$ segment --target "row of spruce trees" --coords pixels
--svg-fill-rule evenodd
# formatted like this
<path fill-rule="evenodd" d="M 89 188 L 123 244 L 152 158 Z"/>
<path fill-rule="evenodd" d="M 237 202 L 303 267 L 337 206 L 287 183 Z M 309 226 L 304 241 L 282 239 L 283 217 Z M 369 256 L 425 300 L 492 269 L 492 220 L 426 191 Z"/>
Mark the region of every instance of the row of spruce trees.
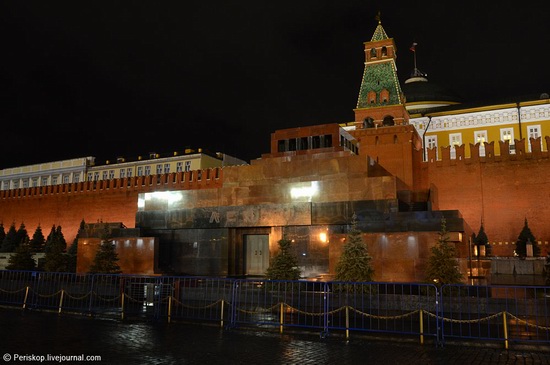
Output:
<path fill-rule="evenodd" d="M 358 229 L 355 215 L 354 214 L 342 253 L 336 265 L 335 280 L 345 282 L 371 282 L 374 277 L 374 270 L 372 266 L 372 258 L 369 254 L 367 246 L 363 240 L 361 231 Z M 464 278 L 459 268 L 455 246 L 450 242 L 445 220 L 444 216 L 441 221 L 441 227 L 437 244 L 432 246 L 425 273 L 425 282 L 434 283 L 438 286 L 446 284 L 455 284 L 462 283 Z M 301 276 L 301 271 L 298 266 L 298 259 L 291 251 L 291 240 L 284 237 L 279 242 L 279 252 L 271 261 L 265 276 L 270 280 L 298 280 Z M 526 257 L 526 246 L 528 242 L 533 243 L 533 250 L 534 256 L 540 256 L 540 250 L 532 233 L 528 226 L 527 218 L 516 243 L 516 254 L 521 257 Z M 490 256 L 490 245 L 482 224 L 480 230 L 477 235 L 474 234 L 473 241 L 477 246 L 486 246 L 486 254 Z M 550 282 L 550 273 L 546 273 L 549 277 L 548 282 Z"/>
<path fill-rule="evenodd" d="M 31 239 L 23 222 L 17 231 L 13 222 L 6 234 L 3 224 L 0 222 L 0 252 L 8 252 L 15 253 L 10 256 L 7 267 L 8 270 L 36 270 L 50 272 L 66 272 L 75 273 L 77 266 L 78 239 L 80 234 L 86 227 L 86 222 L 81 220 L 79 231 L 69 248 L 63 234 L 61 226 L 53 225 L 49 234 L 45 238 L 40 224 L 36 229 Z M 114 244 L 110 238 L 110 232 L 107 224 L 103 224 L 100 236 L 101 242 L 90 269 L 90 273 L 122 273 L 118 264 L 119 259 Z M 44 259 L 37 263 L 33 256 L 38 253 L 44 253 Z"/>
<path fill-rule="evenodd" d="M 16 231 L 14 222 L 6 234 L 3 224 L 0 222 L 0 252 L 15 252 L 9 259 L 7 270 L 43 270 L 49 272 L 76 272 L 76 262 L 79 234 L 85 229 L 86 223 L 82 220 L 79 228 L 79 232 L 68 249 L 61 227 L 53 225 L 49 234 L 45 239 L 40 224 L 30 239 L 23 222 Z M 368 282 L 373 280 L 374 272 L 367 246 L 363 240 L 354 214 L 341 257 L 336 266 L 335 280 L 347 282 Z M 440 285 L 462 282 L 463 277 L 459 270 L 455 247 L 449 241 L 445 218 L 442 218 L 438 243 L 432 247 L 426 270 L 426 281 Z M 278 242 L 280 250 L 272 259 L 266 273 L 266 278 L 272 280 L 298 280 L 301 276 L 297 257 L 291 253 L 291 241 L 285 237 Z M 121 272 L 114 243 L 110 237 L 108 225 L 104 223 L 100 235 L 101 242 L 90 269 L 90 273 L 107 273 L 116 274 Z M 521 257 L 525 257 L 527 244 L 532 242 L 534 256 L 540 256 L 540 250 L 525 218 L 524 226 L 516 243 L 516 254 Z M 490 244 L 482 224 L 480 230 L 472 239 L 477 246 L 486 246 L 486 255 L 490 256 Z M 46 255 L 42 264 L 37 265 L 32 255 L 43 251 Z"/>

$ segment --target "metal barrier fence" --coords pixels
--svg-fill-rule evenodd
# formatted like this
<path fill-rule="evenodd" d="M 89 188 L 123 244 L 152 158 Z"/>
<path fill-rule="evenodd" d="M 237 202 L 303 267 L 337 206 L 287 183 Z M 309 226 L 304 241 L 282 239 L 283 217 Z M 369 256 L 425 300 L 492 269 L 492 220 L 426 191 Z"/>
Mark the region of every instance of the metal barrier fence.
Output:
<path fill-rule="evenodd" d="M 226 328 L 245 326 L 277 328 L 281 333 L 287 328 L 300 328 L 318 331 L 322 337 L 337 332 L 349 337 L 351 333 L 383 333 L 417 337 L 422 344 L 427 337 L 440 346 L 448 339 L 463 339 L 502 342 L 507 349 L 510 343 L 526 342 L 531 343 L 550 344 L 549 287 L 523 286 L 487 286 L 445 285 L 440 288 L 430 284 L 370 282 L 366 283 L 256 280 L 203 277 L 184 277 L 55 273 L 19 271 L 0 271 L 0 304 L 25 309 L 41 309 L 123 319 L 131 317 L 153 318 L 170 322 L 176 320 L 214 323 Z"/>

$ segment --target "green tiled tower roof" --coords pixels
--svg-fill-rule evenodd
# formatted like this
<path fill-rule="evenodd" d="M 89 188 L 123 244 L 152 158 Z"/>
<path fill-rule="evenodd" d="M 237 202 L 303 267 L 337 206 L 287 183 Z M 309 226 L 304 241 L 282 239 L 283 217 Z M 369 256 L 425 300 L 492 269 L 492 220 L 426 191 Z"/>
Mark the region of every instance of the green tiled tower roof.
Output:
<path fill-rule="evenodd" d="M 377 26 L 373 35 L 371 39 L 371 42 L 377 41 L 384 40 L 389 38 L 386 33 L 380 22 L 379 22 L 378 26 Z"/>
<path fill-rule="evenodd" d="M 378 53 L 378 57 L 365 60 L 366 61 L 357 104 L 357 108 L 375 108 L 383 106 L 404 104 L 404 100 L 403 95 L 397 74 L 395 45 L 393 39 L 389 38 L 384 29 L 379 21 L 374 33 L 370 42 L 365 43 L 366 56 L 372 48 L 376 48 Z M 379 95 L 382 90 L 387 90 L 389 93 L 389 99 L 384 102 L 380 99 Z M 374 103 L 368 100 L 368 93 L 372 91 L 376 92 L 377 97 Z M 380 51 L 384 46 L 388 51 L 387 55 L 381 55 Z"/>

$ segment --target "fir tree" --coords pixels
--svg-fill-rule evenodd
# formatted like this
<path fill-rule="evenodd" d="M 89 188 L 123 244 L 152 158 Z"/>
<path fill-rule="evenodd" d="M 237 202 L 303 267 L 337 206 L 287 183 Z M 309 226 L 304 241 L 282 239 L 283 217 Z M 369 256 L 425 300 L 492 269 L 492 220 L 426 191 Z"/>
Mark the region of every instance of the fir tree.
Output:
<path fill-rule="evenodd" d="M 54 224 L 49 235 L 45 245 L 44 270 L 50 272 L 68 272 L 68 259 L 64 252 L 66 247 L 66 243 L 62 233 L 61 232 L 61 226 L 56 227 Z"/>
<path fill-rule="evenodd" d="M 374 270 L 371 265 L 372 257 L 369 255 L 367 246 L 362 239 L 362 233 L 357 227 L 357 222 L 354 214 L 351 224 L 351 228 L 347 236 L 347 239 L 343 249 L 342 255 L 336 265 L 336 273 L 335 278 L 337 281 L 356 282 L 368 282 L 372 281 L 374 274 Z"/>
<path fill-rule="evenodd" d="M 483 222 L 482 222 L 478 233 L 476 237 L 474 234 L 474 242 L 478 248 L 478 257 L 480 252 L 480 247 L 483 246 L 485 247 L 485 255 L 487 256 L 491 256 L 491 247 L 489 243 L 489 240 L 484 230 Z"/>
<path fill-rule="evenodd" d="M 92 266 L 90 268 L 90 273 L 99 273 L 116 274 L 121 273 L 120 267 L 117 263 L 119 259 L 115 249 L 115 245 L 110 238 L 110 233 L 107 225 L 104 224 L 101 235 L 101 242 L 97 252 L 94 258 Z"/>
<path fill-rule="evenodd" d="M 21 223 L 19 228 L 16 233 L 16 238 L 17 246 L 24 242 L 28 242 L 29 240 L 28 232 L 27 231 L 24 223 Z"/>
<path fill-rule="evenodd" d="M 291 241 L 284 236 L 278 243 L 280 249 L 278 254 L 272 258 L 269 268 L 266 271 L 265 275 L 268 280 L 298 280 L 301 275 L 301 271 L 298 266 L 298 258 L 290 252 L 291 246 Z"/>
<path fill-rule="evenodd" d="M 0 248 L 0 252 L 14 252 L 16 248 L 19 244 L 19 242 L 17 242 L 17 231 L 15 227 L 15 223 L 13 222 L 8 230 L 8 231 L 4 239 Z"/>
<path fill-rule="evenodd" d="M 45 242 L 46 242 L 40 224 L 36 229 L 31 240 L 30 241 L 30 248 L 31 252 L 40 252 L 44 251 Z"/>
<path fill-rule="evenodd" d="M 77 265 L 78 243 L 79 235 L 84 231 L 85 227 L 85 221 L 83 220 L 82 219 L 79 229 L 75 238 L 67 251 L 68 259 L 68 271 L 71 272 L 76 272 Z"/>
<path fill-rule="evenodd" d="M 449 238 L 446 226 L 446 219 L 443 217 L 441 221 L 441 230 L 439 233 L 439 239 L 436 245 L 431 248 L 431 254 L 428 260 L 426 272 L 426 280 L 431 283 L 435 283 L 437 286 L 441 286 L 445 284 L 453 284 L 462 283 L 463 276 L 459 269 L 455 248 L 453 244 L 449 243 Z"/>
<path fill-rule="evenodd" d="M 6 236 L 5 229 L 3 223 L 0 223 L 0 248 L 2 244 L 4 240 L 4 239 Z"/>
<path fill-rule="evenodd" d="M 533 251 L 533 256 L 536 257 L 540 256 L 540 248 L 537 244 L 537 242 L 528 225 L 527 218 L 525 218 L 523 230 L 520 233 L 516 242 L 516 248 L 515 253 L 521 258 L 525 258 L 527 255 L 527 244 L 529 241 L 532 245 Z"/>
<path fill-rule="evenodd" d="M 15 253 L 11 255 L 8 261 L 7 270 L 33 270 L 37 267 L 33 258 L 33 254 L 31 253 L 29 244 L 22 243 L 18 246 Z"/>

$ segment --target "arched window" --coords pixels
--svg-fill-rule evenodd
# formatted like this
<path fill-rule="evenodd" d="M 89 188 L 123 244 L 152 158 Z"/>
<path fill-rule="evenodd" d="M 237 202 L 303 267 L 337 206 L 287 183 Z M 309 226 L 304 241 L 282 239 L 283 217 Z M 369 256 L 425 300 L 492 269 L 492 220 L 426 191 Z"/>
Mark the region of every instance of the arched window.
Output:
<path fill-rule="evenodd" d="M 380 93 L 380 103 L 385 104 L 389 102 L 389 91 L 386 89 L 382 89 Z"/>
<path fill-rule="evenodd" d="M 364 119 L 363 124 L 363 128 L 373 128 L 374 126 L 374 119 L 370 117 L 368 117 Z"/>
<path fill-rule="evenodd" d="M 385 116 L 383 120 L 383 126 L 391 126 L 395 125 L 394 119 L 393 116 Z"/>
<path fill-rule="evenodd" d="M 372 48 L 370 51 L 371 58 L 376 58 L 377 56 L 377 52 L 375 48 Z"/>
<path fill-rule="evenodd" d="M 384 45 L 384 47 L 382 47 L 381 52 L 382 57 L 388 56 L 387 55 L 387 49 Z"/>
<path fill-rule="evenodd" d="M 368 96 L 368 103 L 371 104 L 375 104 L 376 102 L 376 93 L 373 91 L 369 91 Z"/>

